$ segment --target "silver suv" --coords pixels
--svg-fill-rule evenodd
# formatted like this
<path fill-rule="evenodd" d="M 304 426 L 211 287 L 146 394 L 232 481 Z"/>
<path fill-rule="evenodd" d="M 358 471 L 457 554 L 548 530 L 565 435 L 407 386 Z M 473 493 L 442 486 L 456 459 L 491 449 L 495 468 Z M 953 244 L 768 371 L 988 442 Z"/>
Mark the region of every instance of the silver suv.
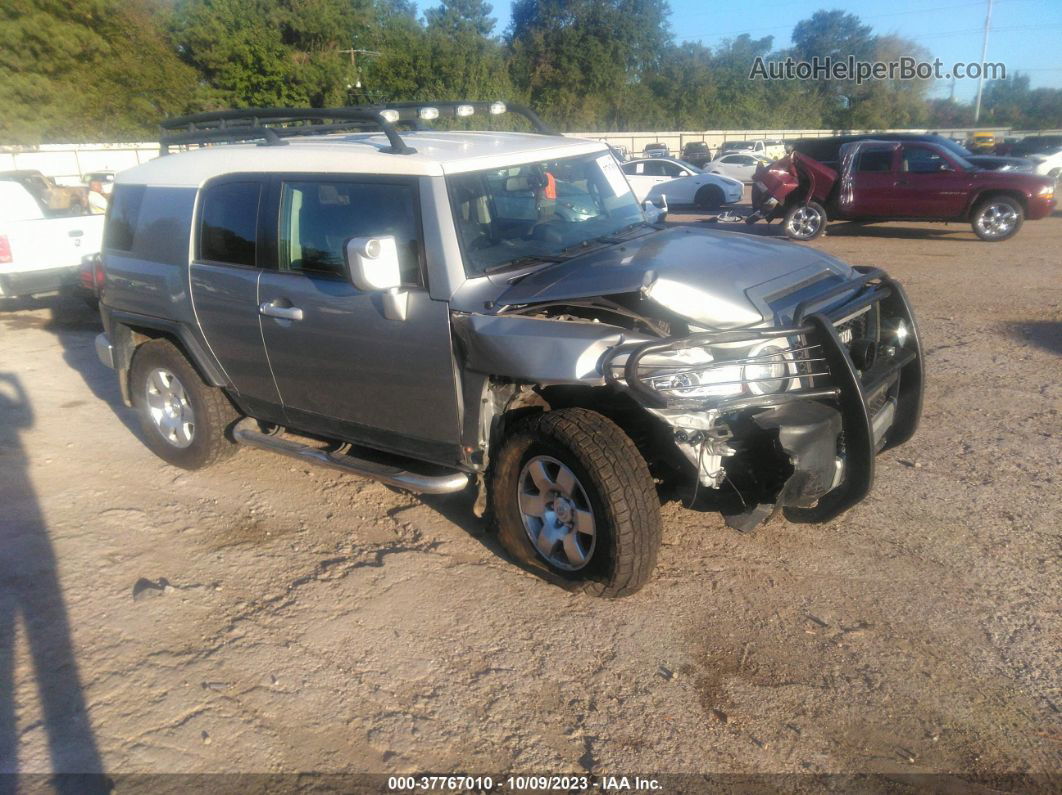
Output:
<path fill-rule="evenodd" d="M 124 399 L 139 411 L 146 443 L 169 464 L 191 469 L 207 466 L 243 443 L 429 495 L 474 489 L 502 544 L 517 562 L 562 585 L 605 596 L 628 595 L 649 580 L 661 538 L 660 500 L 679 498 L 692 508 L 719 510 L 733 527 L 748 531 L 781 510 L 790 521 L 827 521 L 861 500 L 871 488 L 876 453 L 909 439 L 922 409 L 922 360 L 915 322 L 902 288 L 880 270 L 854 269 L 814 249 L 732 233 L 658 224 L 658 208 L 639 205 L 606 144 L 556 135 L 527 108 L 495 102 L 207 113 L 166 122 L 163 148 L 225 142 L 163 157 L 118 175 L 105 231 L 99 357 L 117 371 Z M 532 124 L 534 132 L 433 131 L 426 126 L 439 118 L 451 128 L 514 111 Z"/>

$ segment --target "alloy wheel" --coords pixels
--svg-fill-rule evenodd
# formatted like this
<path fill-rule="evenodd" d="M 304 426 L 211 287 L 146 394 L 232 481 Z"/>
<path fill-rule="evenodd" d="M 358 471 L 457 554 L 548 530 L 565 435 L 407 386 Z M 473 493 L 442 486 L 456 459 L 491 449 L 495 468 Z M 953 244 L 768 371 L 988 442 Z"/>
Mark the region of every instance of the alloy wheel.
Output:
<path fill-rule="evenodd" d="M 186 448 L 193 442 L 195 430 L 195 417 L 184 386 L 172 372 L 164 368 L 155 368 L 147 377 L 145 392 L 147 411 L 159 433 L 165 441 L 177 448 Z"/>
<path fill-rule="evenodd" d="M 787 225 L 789 231 L 792 236 L 803 239 L 813 237 L 818 231 L 822 223 L 821 213 L 812 208 L 805 206 L 794 211 L 789 218 Z"/>
<path fill-rule="evenodd" d="M 566 571 L 578 571 L 590 563 L 596 544 L 596 526 L 594 514 L 585 490 L 572 470 L 560 461 L 549 456 L 541 455 L 533 457 L 523 466 L 518 482 L 519 511 L 528 537 L 539 555 L 556 568 Z"/>
<path fill-rule="evenodd" d="M 976 221 L 978 228 L 985 236 L 994 238 L 1003 237 L 1012 231 L 1018 220 L 1018 214 L 1010 205 L 1002 203 L 994 203 L 985 207 L 979 214 Z"/>

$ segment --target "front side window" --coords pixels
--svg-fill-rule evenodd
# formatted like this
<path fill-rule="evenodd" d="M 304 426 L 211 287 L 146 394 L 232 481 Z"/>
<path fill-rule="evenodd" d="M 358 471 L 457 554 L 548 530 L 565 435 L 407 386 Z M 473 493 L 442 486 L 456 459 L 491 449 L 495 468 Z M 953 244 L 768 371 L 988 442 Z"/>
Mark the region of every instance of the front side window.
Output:
<path fill-rule="evenodd" d="M 253 267 L 256 263 L 257 222 L 261 190 L 259 182 L 225 182 L 208 188 L 204 191 L 201 209 L 200 244 L 199 259 L 215 262 Z"/>
<path fill-rule="evenodd" d="M 403 284 L 420 284 L 419 229 L 415 189 L 410 183 L 354 181 L 306 181 L 284 182 L 281 195 L 278 254 L 282 270 L 346 277 L 345 250 L 347 241 L 356 237 L 395 236 L 399 254 Z"/>
<path fill-rule="evenodd" d="M 479 276 L 490 270 L 533 257 L 553 257 L 568 249 L 644 222 L 642 212 L 617 163 L 607 152 L 447 176 L 448 189 L 468 275 Z"/>
<path fill-rule="evenodd" d="M 935 151 L 921 147 L 905 147 L 903 151 L 903 171 L 911 173 L 935 173 L 950 168 L 948 161 Z"/>
<path fill-rule="evenodd" d="M 892 160 L 893 154 L 891 149 L 868 149 L 860 152 L 858 163 L 857 170 L 861 172 L 889 172 L 892 168 Z"/>

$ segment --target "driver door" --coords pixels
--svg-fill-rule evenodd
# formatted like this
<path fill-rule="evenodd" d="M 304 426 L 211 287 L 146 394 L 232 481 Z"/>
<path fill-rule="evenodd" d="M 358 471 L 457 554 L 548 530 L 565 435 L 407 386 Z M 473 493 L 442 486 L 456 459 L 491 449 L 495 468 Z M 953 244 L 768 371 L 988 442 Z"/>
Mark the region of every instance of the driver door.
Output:
<path fill-rule="evenodd" d="M 451 466 L 460 459 L 457 385 L 452 350 L 448 302 L 430 299 L 425 284 L 417 179 L 407 178 L 308 175 L 277 178 L 271 186 L 269 218 L 276 219 L 268 236 L 274 241 L 276 268 L 262 274 L 258 297 L 261 331 L 285 412 L 293 427 Z M 386 317 L 381 293 L 359 291 L 349 280 L 343 251 L 349 238 L 393 235 L 398 245 L 408 303 L 404 320 Z"/>
<path fill-rule="evenodd" d="M 897 198 L 907 208 L 903 214 L 916 217 L 937 218 L 951 218 L 960 216 L 963 212 L 970 185 L 969 175 L 937 148 L 926 144 L 905 144 L 902 149 L 897 185 Z"/>

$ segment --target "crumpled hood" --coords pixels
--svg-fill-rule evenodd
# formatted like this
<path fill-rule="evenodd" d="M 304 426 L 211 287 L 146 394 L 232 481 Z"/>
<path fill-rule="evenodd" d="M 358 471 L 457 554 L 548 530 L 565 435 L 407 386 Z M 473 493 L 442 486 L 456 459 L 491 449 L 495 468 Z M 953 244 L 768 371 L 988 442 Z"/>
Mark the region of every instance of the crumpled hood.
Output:
<path fill-rule="evenodd" d="M 678 227 L 658 232 L 534 271 L 503 292 L 497 299 L 498 306 L 526 304 L 637 292 L 699 325 L 710 328 L 729 328 L 760 323 L 772 315 L 771 298 L 822 273 L 848 277 L 852 271 L 847 265 L 812 248 L 786 241 L 777 241 L 739 233 Z M 768 291 L 753 289 L 770 282 Z"/>

